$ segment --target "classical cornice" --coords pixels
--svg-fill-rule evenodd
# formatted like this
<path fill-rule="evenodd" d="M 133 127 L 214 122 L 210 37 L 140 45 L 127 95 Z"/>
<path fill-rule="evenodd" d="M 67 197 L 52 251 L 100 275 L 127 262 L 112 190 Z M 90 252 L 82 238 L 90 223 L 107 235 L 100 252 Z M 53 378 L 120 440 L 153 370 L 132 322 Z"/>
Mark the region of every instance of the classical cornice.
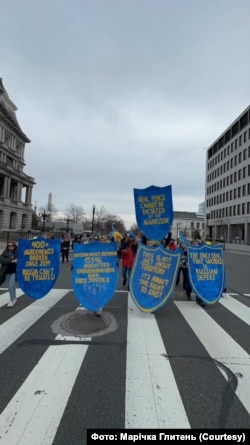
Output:
<path fill-rule="evenodd" d="M 28 143 L 31 142 L 30 140 L 25 134 L 22 130 L 18 122 L 16 115 L 17 108 L 15 104 L 12 102 L 7 93 L 7 92 L 4 87 L 3 82 L 1 77 L 0 79 L 0 109 L 1 107 L 3 113 L 10 122 L 14 128 L 20 135 L 23 138 L 24 142 Z"/>

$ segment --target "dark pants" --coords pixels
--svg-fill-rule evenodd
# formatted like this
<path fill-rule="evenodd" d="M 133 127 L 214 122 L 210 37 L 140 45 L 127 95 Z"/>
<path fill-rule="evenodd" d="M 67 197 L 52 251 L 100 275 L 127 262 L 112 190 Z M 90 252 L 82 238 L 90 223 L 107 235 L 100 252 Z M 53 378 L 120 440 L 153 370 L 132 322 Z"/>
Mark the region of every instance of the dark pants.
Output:
<path fill-rule="evenodd" d="M 67 251 L 63 251 L 61 252 L 62 256 L 62 263 L 63 261 L 64 263 L 65 257 L 67 262 L 68 262 L 69 252 Z"/>
<path fill-rule="evenodd" d="M 178 271 L 176 282 L 176 285 L 178 285 L 180 281 L 180 278 L 182 272 L 183 278 L 183 289 L 186 289 L 187 279 L 187 268 L 181 267 L 180 267 Z"/>

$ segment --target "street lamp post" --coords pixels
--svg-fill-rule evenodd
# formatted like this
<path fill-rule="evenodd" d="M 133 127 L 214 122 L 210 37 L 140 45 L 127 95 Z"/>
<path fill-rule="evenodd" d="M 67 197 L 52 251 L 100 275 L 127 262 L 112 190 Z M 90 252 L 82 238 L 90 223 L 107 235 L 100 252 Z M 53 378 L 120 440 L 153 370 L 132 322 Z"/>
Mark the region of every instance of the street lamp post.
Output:
<path fill-rule="evenodd" d="M 68 235 L 69 229 L 69 222 L 71 222 L 71 220 L 69 217 L 65 219 L 65 220 L 67 224 L 67 228 L 66 229 Z"/>
<path fill-rule="evenodd" d="M 94 228 L 94 224 L 95 210 L 95 205 L 93 206 L 92 217 L 92 236 L 93 238 Z"/>
<path fill-rule="evenodd" d="M 45 232 L 45 224 L 46 220 L 49 215 L 49 213 L 48 215 L 45 211 L 45 209 L 42 214 L 40 216 L 42 219 L 42 232 Z"/>

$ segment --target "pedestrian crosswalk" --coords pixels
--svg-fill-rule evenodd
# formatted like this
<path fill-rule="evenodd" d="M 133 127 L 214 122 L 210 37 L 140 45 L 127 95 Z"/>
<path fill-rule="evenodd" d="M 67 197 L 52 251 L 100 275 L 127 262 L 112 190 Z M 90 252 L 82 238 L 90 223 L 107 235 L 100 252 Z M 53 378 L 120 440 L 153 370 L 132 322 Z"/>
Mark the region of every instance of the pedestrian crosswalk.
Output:
<path fill-rule="evenodd" d="M 204 309 L 192 301 L 186 301 L 175 298 L 156 314 L 140 312 L 127 292 L 118 291 L 104 310 L 113 314 L 117 322 L 117 329 L 105 335 L 94 338 L 56 335 L 51 328 L 54 321 L 60 317 L 77 309 L 78 304 L 71 289 L 53 289 L 46 297 L 34 301 L 23 295 L 21 289 L 17 290 L 18 303 L 13 309 L 7 309 L 8 293 L 1 289 L 0 302 L 0 444 L 7 445 L 81 445 L 86 443 L 86 432 L 87 428 L 148 429 L 226 429 L 232 428 L 243 429 L 250 428 L 250 300 L 243 303 L 234 295 L 227 294 L 214 305 Z"/>

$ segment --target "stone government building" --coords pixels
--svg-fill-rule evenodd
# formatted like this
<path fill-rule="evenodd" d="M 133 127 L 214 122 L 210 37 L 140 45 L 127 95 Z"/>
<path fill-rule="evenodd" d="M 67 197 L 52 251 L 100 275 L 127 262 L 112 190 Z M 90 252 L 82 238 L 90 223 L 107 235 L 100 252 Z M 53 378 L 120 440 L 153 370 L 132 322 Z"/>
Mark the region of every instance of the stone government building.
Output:
<path fill-rule="evenodd" d="M 2 79 L 0 77 L 0 231 L 17 231 L 31 229 L 33 207 L 31 203 L 32 199 L 32 190 L 35 183 L 34 179 L 24 173 L 25 162 L 24 158 L 25 148 L 25 144 L 31 142 L 22 130 L 16 117 L 17 106 L 10 99 L 3 85 Z"/>

